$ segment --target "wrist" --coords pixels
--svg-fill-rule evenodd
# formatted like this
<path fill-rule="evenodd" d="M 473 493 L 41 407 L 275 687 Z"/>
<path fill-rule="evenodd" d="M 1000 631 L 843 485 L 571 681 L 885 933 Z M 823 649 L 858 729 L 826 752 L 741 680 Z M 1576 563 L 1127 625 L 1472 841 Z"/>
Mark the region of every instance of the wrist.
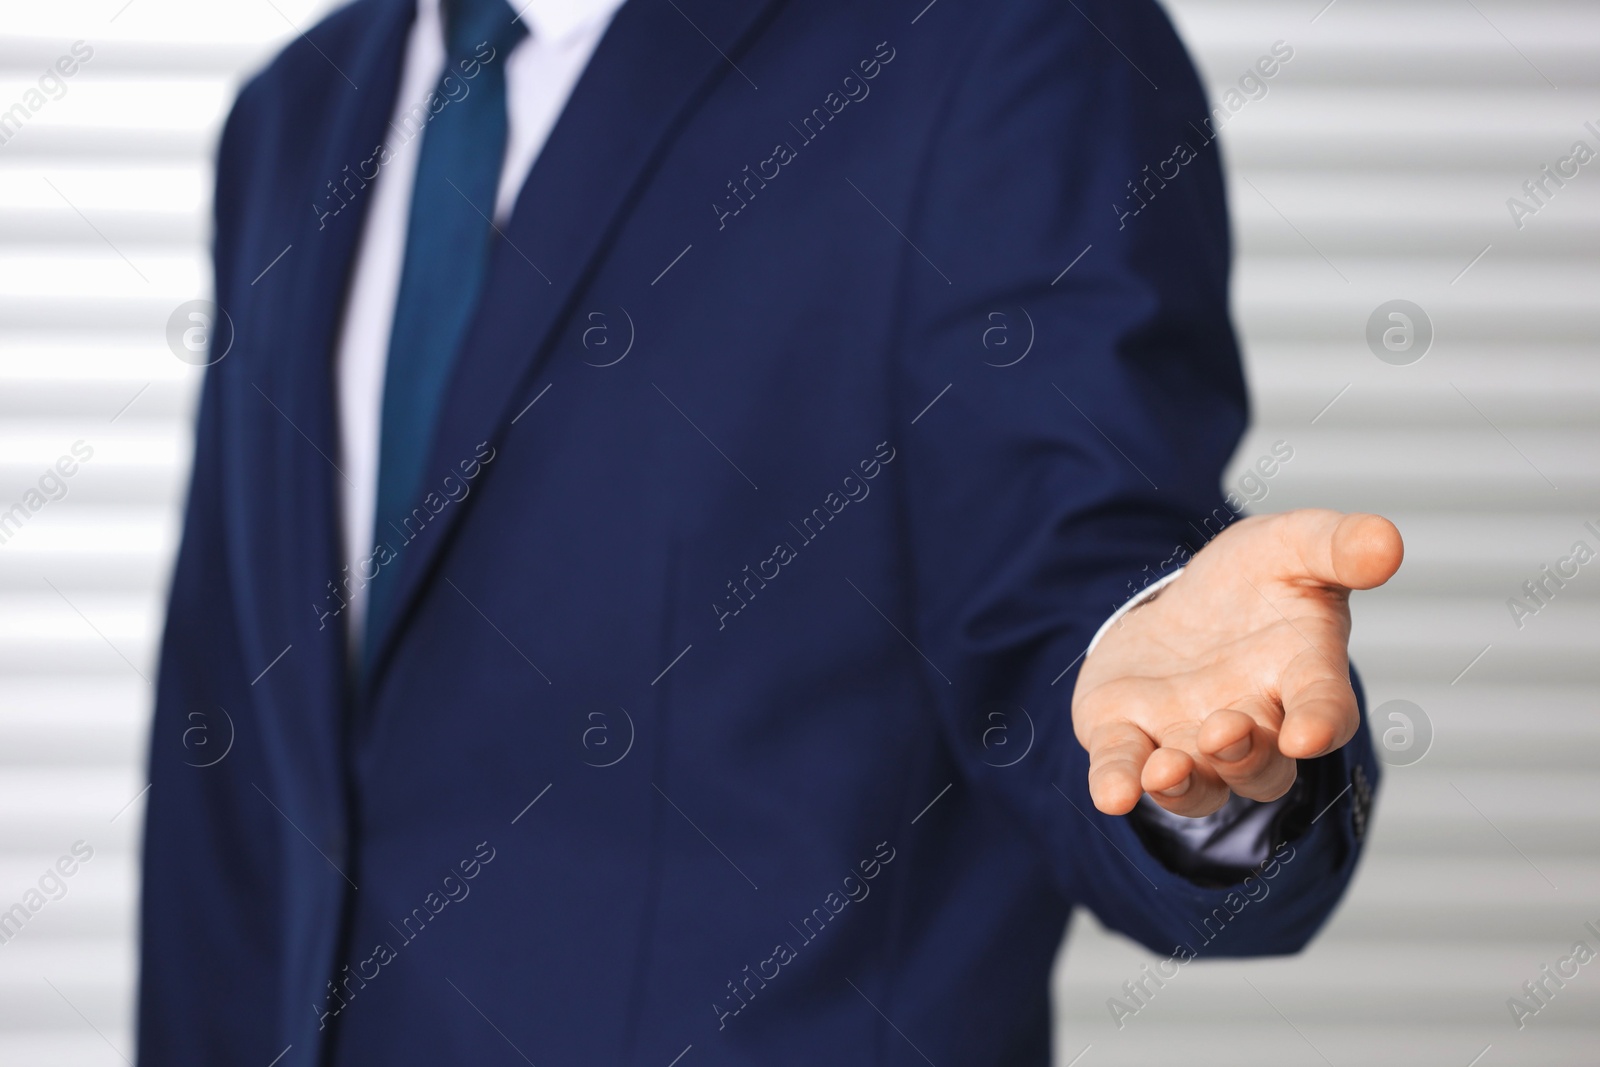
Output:
<path fill-rule="evenodd" d="M 1107 633 L 1133 611 L 1154 601 L 1162 592 L 1169 585 L 1184 572 L 1181 567 L 1145 587 L 1114 611 L 1101 625 L 1091 639 L 1085 651 L 1085 658 L 1092 653 L 1097 645 Z"/>

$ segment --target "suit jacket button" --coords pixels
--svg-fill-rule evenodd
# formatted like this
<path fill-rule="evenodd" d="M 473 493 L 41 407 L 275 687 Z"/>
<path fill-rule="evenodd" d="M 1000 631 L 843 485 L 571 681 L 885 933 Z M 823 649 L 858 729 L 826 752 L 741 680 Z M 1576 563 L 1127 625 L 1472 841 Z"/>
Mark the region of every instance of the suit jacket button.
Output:
<path fill-rule="evenodd" d="M 1351 818 L 1354 837 L 1358 842 L 1363 839 L 1366 831 L 1372 798 L 1371 786 L 1364 767 L 1356 765 L 1351 772 L 1352 804 Z"/>

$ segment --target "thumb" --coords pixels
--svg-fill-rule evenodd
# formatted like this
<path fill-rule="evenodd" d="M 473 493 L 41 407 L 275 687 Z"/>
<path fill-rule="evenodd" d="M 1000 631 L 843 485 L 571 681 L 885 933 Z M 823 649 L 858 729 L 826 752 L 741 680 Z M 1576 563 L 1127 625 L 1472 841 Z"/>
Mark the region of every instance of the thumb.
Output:
<path fill-rule="evenodd" d="M 1379 515 L 1360 513 L 1343 514 L 1332 510 L 1306 509 L 1284 514 L 1285 527 L 1284 536 L 1301 564 L 1301 575 L 1321 584 L 1356 590 L 1374 588 L 1387 582 L 1399 569 L 1404 555 L 1403 539 L 1393 523 Z"/>
<path fill-rule="evenodd" d="M 1402 537 L 1393 522 L 1375 514 L 1353 513 L 1342 516 L 1334 530 L 1331 552 L 1334 572 L 1340 584 L 1351 589 L 1370 589 L 1386 583 L 1398 570 L 1403 560 L 1404 548 Z"/>

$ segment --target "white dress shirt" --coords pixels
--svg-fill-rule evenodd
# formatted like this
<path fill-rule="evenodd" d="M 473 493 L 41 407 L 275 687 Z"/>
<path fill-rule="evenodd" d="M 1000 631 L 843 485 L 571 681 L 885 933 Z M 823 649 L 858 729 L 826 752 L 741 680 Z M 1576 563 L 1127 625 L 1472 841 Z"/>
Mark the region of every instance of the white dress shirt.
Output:
<path fill-rule="evenodd" d="M 384 378 L 391 330 L 402 272 L 411 198 L 425 128 L 408 140 L 405 119 L 439 84 L 446 58 L 439 0 L 418 0 L 417 16 L 411 28 L 388 141 L 391 157 L 362 194 L 372 198 L 356 254 L 336 354 L 341 466 L 346 479 L 342 507 L 344 561 L 348 565 L 350 597 L 345 612 L 352 648 L 360 644 L 368 593 L 360 567 L 373 553 Z M 505 222 L 526 179 L 584 69 L 623 0 L 528 0 L 526 6 L 512 5 L 530 32 L 508 53 L 492 60 L 505 64 L 508 125 L 506 150 L 494 210 L 497 225 Z"/>
<path fill-rule="evenodd" d="M 445 60 L 440 0 L 418 0 L 391 124 L 390 158 L 363 193 L 372 198 L 356 254 L 336 355 L 341 464 L 347 483 L 342 501 L 343 549 L 351 580 L 345 620 L 353 654 L 359 649 L 368 597 L 360 563 L 373 554 L 383 392 L 388 346 L 402 272 L 411 198 L 425 125 L 420 134 L 407 138 L 404 121 L 440 82 Z M 507 145 L 494 208 L 496 224 L 503 224 L 578 80 L 623 0 L 530 0 L 518 10 L 530 33 L 508 53 L 493 60 L 505 64 L 508 122 Z M 1145 818 L 1177 835 L 1172 848 L 1242 868 L 1261 861 L 1270 849 L 1269 825 L 1281 804 L 1257 805 L 1236 797 L 1218 814 L 1194 821 L 1169 814 L 1145 797 L 1140 809 Z M 1137 596 L 1106 620 L 1090 647 L 1126 612 L 1159 591 L 1166 579 Z"/>

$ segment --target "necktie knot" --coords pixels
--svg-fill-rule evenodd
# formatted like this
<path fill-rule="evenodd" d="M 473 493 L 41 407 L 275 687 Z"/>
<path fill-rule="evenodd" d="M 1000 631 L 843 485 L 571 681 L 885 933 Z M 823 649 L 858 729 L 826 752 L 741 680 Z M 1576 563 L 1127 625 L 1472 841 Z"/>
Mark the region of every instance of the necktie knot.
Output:
<path fill-rule="evenodd" d="M 500 53 L 515 45 L 528 31 L 525 23 L 505 0 L 444 0 L 443 11 L 447 59 L 453 61 L 471 55 L 485 42 Z"/>

